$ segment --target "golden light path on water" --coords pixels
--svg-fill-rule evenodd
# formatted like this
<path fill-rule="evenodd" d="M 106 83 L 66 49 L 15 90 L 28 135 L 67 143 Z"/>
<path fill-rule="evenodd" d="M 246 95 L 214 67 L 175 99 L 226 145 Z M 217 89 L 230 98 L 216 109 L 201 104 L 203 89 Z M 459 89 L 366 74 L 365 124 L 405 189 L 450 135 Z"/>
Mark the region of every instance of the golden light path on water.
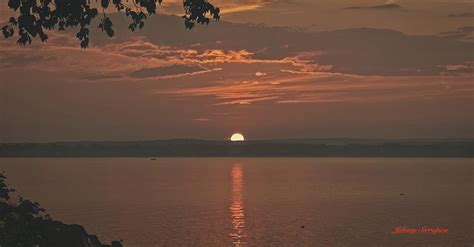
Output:
<path fill-rule="evenodd" d="M 243 233 L 245 225 L 245 213 L 243 201 L 243 169 L 241 164 L 237 163 L 233 165 L 231 172 L 232 184 L 232 201 L 230 207 L 229 207 L 231 215 L 233 228 L 229 235 L 231 238 L 232 242 L 236 247 L 245 245 L 245 243 L 243 240 L 244 235 Z"/>

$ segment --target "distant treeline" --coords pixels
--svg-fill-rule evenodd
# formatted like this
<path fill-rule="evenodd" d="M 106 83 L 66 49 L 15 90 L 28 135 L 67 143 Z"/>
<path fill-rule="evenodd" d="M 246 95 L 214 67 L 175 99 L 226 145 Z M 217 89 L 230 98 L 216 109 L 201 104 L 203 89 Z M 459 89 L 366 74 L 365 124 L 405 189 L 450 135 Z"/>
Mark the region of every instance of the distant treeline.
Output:
<path fill-rule="evenodd" d="M 300 143 L 295 141 L 253 141 L 239 142 L 192 140 L 161 140 L 157 141 L 115 142 L 73 142 L 51 143 L 14 143 L 0 144 L 0 157 L 240 157 L 372 157 L 474 157 L 474 141 L 470 140 L 456 141 L 444 141 L 402 142 L 358 143 L 326 144 L 304 141 Z"/>

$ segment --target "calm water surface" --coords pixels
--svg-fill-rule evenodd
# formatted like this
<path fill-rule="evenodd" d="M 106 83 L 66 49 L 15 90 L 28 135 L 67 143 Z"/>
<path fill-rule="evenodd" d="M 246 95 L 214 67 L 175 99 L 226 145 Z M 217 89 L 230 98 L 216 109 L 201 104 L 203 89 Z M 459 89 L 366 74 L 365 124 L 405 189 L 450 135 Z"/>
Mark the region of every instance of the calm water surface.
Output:
<path fill-rule="evenodd" d="M 473 201 L 473 173 L 474 163 L 472 159 L 350 158 L 167 158 L 152 160 L 144 158 L 94 158 L 46 159 L 0 159 L 0 170 L 6 171 L 10 184 L 25 197 L 40 202 L 53 217 L 65 222 L 84 225 L 89 232 L 96 234 L 103 240 L 123 239 L 126 247 L 181 246 L 435 246 L 473 246 Z M 431 235 L 427 234 L 391 234 L 396 225 L 416 228 L 424 226 L 449 228 L 448 234 Z"/>

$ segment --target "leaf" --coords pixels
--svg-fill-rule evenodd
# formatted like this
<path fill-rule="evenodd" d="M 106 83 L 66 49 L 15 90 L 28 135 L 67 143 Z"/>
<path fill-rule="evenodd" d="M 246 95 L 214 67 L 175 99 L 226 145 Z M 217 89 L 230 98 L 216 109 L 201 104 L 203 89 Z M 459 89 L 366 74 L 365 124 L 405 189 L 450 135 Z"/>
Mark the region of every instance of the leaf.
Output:
<path fill-rule="evenodd" d="M 101 0 L 101 5 L 104 9 L 108 8 L 110 0 Z"/>
<path fill-rule="evenodd" d="M 21 4 L 20 0 L 9 0 L 8 5 L 10 8 L 16 11 L 20 6 L 20 2 Z"/>
<path fill-rule="evenodd" d="M 10 17 L 9 22 L 14 25 L 17 25 L 17 21 L 14 17 Z"/>
<path fill-rule="evenodd" d="M 82 49 L 88 48 L 89 42 L 89 38 L 86 38 L 82 40 L 80 45 Z"/>

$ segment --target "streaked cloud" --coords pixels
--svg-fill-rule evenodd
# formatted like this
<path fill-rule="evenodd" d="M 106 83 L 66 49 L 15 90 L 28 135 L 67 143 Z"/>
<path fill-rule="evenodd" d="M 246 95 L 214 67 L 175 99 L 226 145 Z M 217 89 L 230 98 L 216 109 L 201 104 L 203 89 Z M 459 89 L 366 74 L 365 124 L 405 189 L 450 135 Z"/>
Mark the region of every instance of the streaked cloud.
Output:
<path fill-rule="evenodd" d="M 381 102 L 403 100 L 416 100 L 429 99 L 435 97 L 457 97 L 472 98 L 474 86 L 469 83 L 470 76 L 451 78 L 425 77 L 394 77 L 390 78 L 377 76 L 372 77 L 347 75 L 321 72 L 312 74 L 286 75 L 282 74 L 276 77 L 254 81 L 237 81 L 233 82 L 217 81 L 209 85 L 156 91 L 156 93 L 173 95 L 198 97 L 211 96 L 216 99 L 215 105 L 242 104 L 251 104 L 264 101 L 284 104 L 290 103 L 347 102 Z M 450 69 L 461 69 L 454 66 Z"/>
<path fill-rule="evenodd" d="M 344 9 L 351 10 L 394 10 L 401 9 L 403 8 L 399 5 L 394 3 L 386 3 L 386 4 L 367 6 L 353 6 L 344 8 Z"/>
<path fill-rule="evenodd" d="M 175 76 L 191 75 L 196 73 L 209 71 L 203 67 L 186 65 L 180 64 L 176 64 L 178 65 L 164 66 L 160 67 L 144 68 L 138 69 L 130 73 L 130 77 L 141 78 L 160 77 Z"/>
<path fill-rule="evenodd" d="M 462 26 L 464 27 L 459 27 L 459 28 L 453 31 L 443 32 L 438 35 L 441 36 L 441 37 L 451 39 L 457 40 L 470 41 L 470 42 L 474 41 L 474 26 Z M 469 49 L 466 51 L 471 51 L 474 49 Z"/>
<path fill-rule="evenodd" d="M 448 15 L 448 17 L 455 18 L 470 18 L 474 17 L 474 12 L 463 12 L 459 13 L 453 13 Z"/>

